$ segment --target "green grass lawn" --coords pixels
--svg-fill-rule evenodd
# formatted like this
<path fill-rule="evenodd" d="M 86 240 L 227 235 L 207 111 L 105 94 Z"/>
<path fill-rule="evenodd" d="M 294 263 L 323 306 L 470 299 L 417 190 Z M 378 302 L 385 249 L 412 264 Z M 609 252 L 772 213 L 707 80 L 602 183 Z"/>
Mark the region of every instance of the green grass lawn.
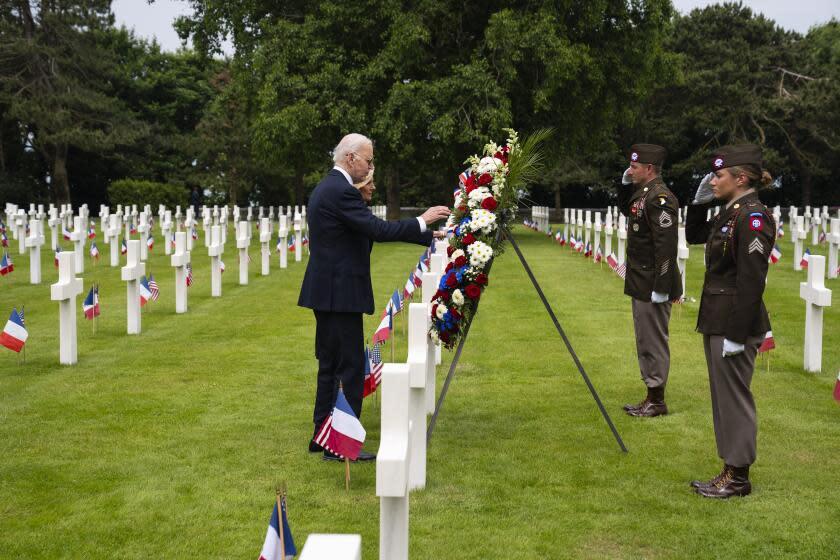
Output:
<path fill-rule="evenodd" d="M 674 308 L 671 323 L 672 369 L 668 392 L 669 416 L 650 420 L 622 415 L 621 405 L 644 396 L 636 359 L 629 299 L 622 295 L 622 283 L 604 264 L 601 268 L 538 234 L 518 227 L 520 245 L 630 450 L 622 455 L 511 248 L 498 258 L 429 449 L 428 486 L 411 497 L 411 554 L 413 558 L 480 559 L 503 556 L 514 558 L 837 558 L 840 553 L 840 406 L 830 397 L 840 364 L 840 281 L 829 281 L 836 304 L 825 312 L 823 374 L 806 374 L 802 369 L 804 306 L 797 293 L 805 274 L 792 271 L 793 249 L 787 237 L 782 243 L 783 261 L 771 268 L 765 297 L 778 348 L 758 362 L 753 384 L 759 414 L 759 448 L 751 497 L 723 502 L 703 500 L 688 490 L 688 480 L 718 473 L 702 339 L 694 330 L 698 301 Z M 365 559 L 378 558 L 378 511 L 374 464 L 353 465 L 351 492 L 343 491 L 343 465 L 326 463 L 306 452 L 315 384 L 314 317 L 295 305 L 305 263 L 290 262 L 281 272 L 273 255 L 271 276 L 260 278 L 256 243 L 252 248 L 251 285 L 238 287 L 237 257 L 230 234 L 221 300 L 209 296 L 209 261 L 202 241 L 193 253 L 194 278 L 187 315 L 174 314 L 174 274 L 159 242 L 148 265 L 161 287 L 160 300 L 144 309 L 142 335 L 125 335 L 125 288 L 117 270 L 101 264 L 84 272 L 85 293 L 94 279 L 101 283 L 102 315 L 96 335 L 79 310 L 79 364 L 58 366 L 58 304 L 49 300 L 49 286 L 57 277 L 50 250 L 44 253 L 44 284 L 30 287 L 26 256 L 15 256 L 16 271 L 0 280 L 0 310 L 4 322 L 12 306 L 25 303 L 30 336 L 25 361 L 3 348 L 0 358 L 0 558 L 257 558 L 279 481 L 287 482 L 290 523 L 299 548 L 313 532 L 361 533 Z M 390 243 L 374 248 L 374 288 L 379 308 L 395 287 L 401 287 L 423 248 Z M 703 268 L 701 247 L 691 246 L 687 294 L 699 299 Z M 368 398 L 363 416 L 370 451 L 378 447 L 379 408 Z M 405 358 L 404 321 L 400 316 L 397 358 Z M 440 386 L 450 358 L 446 353 L 438 377 Z M 372 334 L 377 318 L 366 317 L 366 333 Z M 105 264 L 109 248 L 100 242 Z"/>

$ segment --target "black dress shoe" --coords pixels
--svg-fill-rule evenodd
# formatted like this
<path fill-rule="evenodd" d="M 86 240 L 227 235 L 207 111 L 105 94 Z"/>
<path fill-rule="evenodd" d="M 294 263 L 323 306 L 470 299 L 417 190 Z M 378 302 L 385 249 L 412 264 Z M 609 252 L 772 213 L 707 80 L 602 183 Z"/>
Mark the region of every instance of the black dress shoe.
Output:
<path fill-rule="evenodd" d="M 377 458 L 375 454 L 364 451 L 360 451 L 357 460 L 351 460 L 351 462 L 366 462 L 373 461 Z M 345 460 L 343 458 L 327 450 L 324 450 L 323 455 L 323 460 L 328 461 L 335 461 L 342 462 Z"/>
<path fill-rule="evenodd" d="M 634 408 L 626 411 L 626 414 L 635 417 L 655 417 L 661 415 L 668 415 L 668 410 L 664 401 L 656 402 L 650 400 L 646 400 L 638 408 Z"/>
<path fill-rule="evenodd" d="M 324 448 L 320 445 L 316 443 L 314 439 L 309 441 L 308 451 L 311 453 L 315 453 L 324 451 Z"/>
<path fill-rule="evenodd" d="M 707 498 L 726 499 L 735 496 L 748 496 L 751 492 L 751 484 L 748 478 L 749 474 L 749 466 L 745 467 L 729 467 L 720 479 L 710 486 L 697 488 L 696 491 L 699 495 Z"/>
<path fill-rule="evenodd" d="M 690 482 L 690 486 L 694 489 L 705 488 L 712 486 L 720 480 L 731 467 L 725 464 L 721 472 L 710 480 L 706 481 L 694 480 Z"/>

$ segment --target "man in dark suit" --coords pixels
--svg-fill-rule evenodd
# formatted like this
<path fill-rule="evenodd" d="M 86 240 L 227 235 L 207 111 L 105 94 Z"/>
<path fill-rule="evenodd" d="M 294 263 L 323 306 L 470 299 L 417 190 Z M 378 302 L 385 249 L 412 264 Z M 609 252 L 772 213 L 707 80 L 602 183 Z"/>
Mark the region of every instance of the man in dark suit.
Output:
<path fill-rule="evenodd" d="M 312 192 L 307 209 L 310 254 L 297 305 L 312 309 L 316 318 L 315 350 L 319 365 L 313 420 L 316 431 L 334 407 L 340 381 L 347 400 L 357 417 L 361 415 L 364 378 L 364 339 L 362 313 L 372 314 L 375 309 L 370 275 L 370 252 L 373 242 L 403 241 L 427 246 L 433 241 L 433 233 L 428 226 L 449 215 L 449 208 L 441 206 L 430 208 L 420 217 L 392 222 L 380 220 L 372 214 L 354 184 L 363 180 L 373 169 L 373 145 L 369 139 L 359 134 L 351 134 L 344 137 L 335 149 L 333 156 L 335 166 Z M 308 446 L 311 453 L 323 450 L 313 439 Z M 375 455 L 362 451 L 358 460 L 373 460 Z M 337 460 L 336 456 L 324 449 L 324 459 Z"/>

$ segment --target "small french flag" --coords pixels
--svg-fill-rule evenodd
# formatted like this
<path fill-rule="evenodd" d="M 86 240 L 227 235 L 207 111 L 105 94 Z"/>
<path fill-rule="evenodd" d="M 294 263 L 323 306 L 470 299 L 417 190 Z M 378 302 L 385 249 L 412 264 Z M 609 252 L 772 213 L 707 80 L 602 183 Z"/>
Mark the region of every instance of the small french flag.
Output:
<path fill-rule="evenodd" d="M 770 255 L 770 261 L 774 264 L 778 263 L 781 258 L 782 254 L 782 253 L 778 245 L 774 245 Z"/>
<path fill-rule="evenodd" d="M 286 507 L 285 496 L 280 496 L 278 499 L 282 509 L 282 515 L 278 511 L 278 505 L 275 503 L 265 539 L 260 555 L 259 560 L 280 560 L 298 555 L 292 536 L 287 517 L 287 511 Z M 282 539 L 281 538 L 281 525 L 280 520 L 282 516 Z"/>
<path fill-rule="evenodd" d="M 759 353 L 763 353 L 776 348 L 775 343 L 773 335 L 771 330 L 766 333 L 763 341 L 758 350 Z"/>
<path fill-rule="evenodd" d="M 806 248 L 805 252 L 800 262 L 800 266 L 803 268 L 807 268 L 810 256 L 810 250 Z"/>
<path fill-rule="evenodd" d="M 324 422 L 315 439 L 316 443 L 340 457 L 356 460 L 361 450 L 366 436 L 366 432 L 345 397 L 342 389 L 339 390 L 333 412 Z"/>
<path fill-rule="evenodd" d="M 840 373 L 838 373 L 838 378 L 836 382 L 833 395 L 835 400 L 840 403 Z"/>
<path fill-rule="evenodd" d="M 28 337 L 28 332 L 24 326 L 23 319 L 14 307 L 4 329 L 0 335 L 0 345 L 1 345 L 15 352 L 19 353 L 23 347 Z"/>
<path fill-rule="evenodd" d="M 141 307 L 145 305 L 152 297 L 152 293 L 149 286 L 147 278 L 144 275 L 140 280 L 138 287 L 138 295 L 139 293 Z"/>

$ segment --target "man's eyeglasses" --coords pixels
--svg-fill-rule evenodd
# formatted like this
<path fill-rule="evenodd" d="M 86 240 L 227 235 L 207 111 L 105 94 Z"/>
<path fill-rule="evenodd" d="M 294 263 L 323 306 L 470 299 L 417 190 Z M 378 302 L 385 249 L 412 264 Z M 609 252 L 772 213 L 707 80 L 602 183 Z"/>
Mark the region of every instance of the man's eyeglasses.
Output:
<path fill-rule="evenodd" d="M 360 156 L 358 153 L 354 152 L 352 154 L 366 161 L 369 167 L 373 167 L 374 165 L 374 159 L 373 157 L 369 158 L 365 158 Z"/>

